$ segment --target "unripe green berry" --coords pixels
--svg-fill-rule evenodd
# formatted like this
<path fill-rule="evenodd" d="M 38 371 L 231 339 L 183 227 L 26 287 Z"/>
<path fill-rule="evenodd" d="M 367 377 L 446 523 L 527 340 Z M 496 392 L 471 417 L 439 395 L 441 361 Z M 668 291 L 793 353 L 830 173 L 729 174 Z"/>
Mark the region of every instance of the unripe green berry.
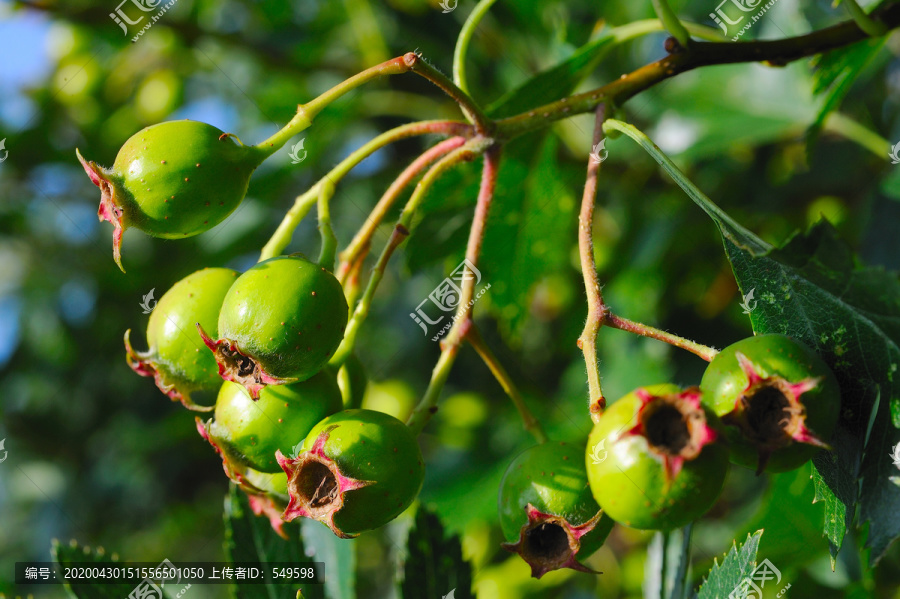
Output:
<path fill-rule="evenodd" d="M 207 412 L 210 408 L 201 408 L 192 401 L 191 394 L 198 391 L 214 393 L 222 383 L 214 356 L 210 355 L 196 329 L 196 322 L 216 333 L 220 307 L 228 290 L 238 277 L 238 272 L 224 268 L 207 268 L 191 274 L 178 282 L 163 295 L 154 307 L 149 319 L 147 330 L 149 349 L 145 352 L 134 352 L 130 342 L 130 329 L 125 334 L 126 357 L 130 367 L 141 376 L 153 376 L 159 389 L 173 400 L 180 401 L 189 408 Z"/>
<path fill-rule="evenodd" d="M 583 458 L 584 448 L 563 442 L 548 442 L 530 448 L 518 455 L 507 468 L 500 486 L 499 499 L 500 524 L 507 542 L 502 547 L 520 555 L 531 567 L 533 577 L 539 578 L 549 571 L 566 568 L 587 572 L 593 572 L 576 560 L 589 556 L 601 546 L 612 528 L 613 521 L 605 516 L 591 494 Z"/>
<path fill-rule="evenodd" d="M 699 389 L 680 390 L 677 386 L 666 384 L 637 389 L 612 404 L 600 417 L 589 437 L 586 464 L 591 490 L 599 505 L 610 518 L 627 526 L 640 529 L 666 530 L 683 526 L 709 510 L 721 492 L 728 466 L 728 449 L 716 441 L 721 425 L 713 412 L 701 404 Z"/>
<path fill-rule="evenodd" d="M 341 395 L 332 372 L 325 369 L 304 382 L 275 386 L 270 386 L 263 389 L 258 400 L 253 400 L 241 385 L 227 381 L 222 384 L 215 408 L 215 417 L 208 427 L 210 442 L 215 442 L 234 463 L 266 473 L 282 472 L 274 454 L 279 450 L 288 454 L 305 439 L 312 428 L 324 418 L 342 409 Z"/>
<path fill-rule="evenodd" d="M 255 146 L 246 146 L 211 125 L 188 120 L 158 123 L 139 131 L 123 144 L 111 168 L 104 168 L 76 153 L 89 177 L 101 190 L 100 219 L 110 221 L 115 227 L 113 238 L 114 259 L 121 270 L 121 241 L 124 230 L 129 227 L 137 228 L 154 237 L 177 239 L 193 236 L 208 230 L 226 218 L 242 202 L 247 190 L 251 174 L 267 155 Z"/>
<path fill-rule="evenodd" d="M 240 276 L 224 298 L 218 321 L 219 340 L 213 340 L 201 326 L 201 334 L 208 347 L 215 353 L 221 378 L 241 383 L 255 399 L 264 386 L 307 380 L 324 367 L 342 340 L 348 317 L 348 306 L 341 286 L 332 273 L 300 256 L 292 255 L 272 258 L 259 263 Z"/>
<path fill-rule="evenodd" d="M 799 467 L 826 445 L 837 424 L 840 406 L 840 389 L 834 375 L 822 359 L 812 350 L 783 335 L 767 334 L 744 339 L 721 350 L 707 367 L 700 385 L 704 401 L 721 417 L 731 449 L 731 460 L 735 463 L 758 471 L 782 472 Z"/>
<path fill-rule="evenodd" d="M 288 521 L 301 516 L 315 519 L 325 524 L 339 537 L 348 538 L 379 527 L 392 520 L 411 505 L 421 489 L 424 477 L 424 463 L 415 437 L 406 425 L 390 415 L 368 410 L 347 410 L 328 417 L 314 427 L 307 437 L 298 455 L 292 458 L 279 454 L 279 462 L 287 474 L 290 501 L 283 518 Z"/>

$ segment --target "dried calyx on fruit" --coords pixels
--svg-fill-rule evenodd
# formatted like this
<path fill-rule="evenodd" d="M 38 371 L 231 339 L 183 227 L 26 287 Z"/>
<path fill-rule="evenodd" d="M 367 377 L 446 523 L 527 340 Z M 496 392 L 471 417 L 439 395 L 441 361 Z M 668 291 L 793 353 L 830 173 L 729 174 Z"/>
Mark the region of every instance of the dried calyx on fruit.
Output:
<path fill-rule="evenodd" d="M 638 529 L 670 529 L 682 526 L 703 514 L 712 506 L 722 489 L 728 464 L 728 449 L 718 442 L 720 424 L 714 413 L 702 405 L 698 388 L 683 390 L 674 385 L 666 384 L 637 389 L 611 405 L 602 415 L 589 436 L 586 466 L 593 495 L 604 512 L 618 522 Z"/>
<path fill-rule="evenodd" d="M 825 447 L 837 423 L 840 406 L 840 390 L 833 373 L 816 353 L 784 335 L 767 334 L 744 339 L 722 350 L 707 367 L 700 385 L 704 401 L 721 417 L 731 448 L 731 458 L 733 462 L 755 470 L 759 475 L 762 471 L 781 472 L 796 468 L 808 460 L 821 448 Z"/>
<path fill-rule="evenodd" d="M 208 124 L 187 120 L 158 123 L 139 131 L 123 144 L 111 168 L 105 168 L 92 161 L 86 161 L 77 149 L 77 156 L 92 182 L 102 190 L 98 217 L 114 224 L 113 243 L 114 259 L 121 270 L 121 244 L 123 231 L 129 227 L 137 228 L 152 236 L 171 239 L 188 237 L 204 232 L 224 220 L 242 201 L 247 191 L 251 174 L 268 155 L 255 146 L 245 146 L 230 135 Z"/>
<path fill-rule="evenodd" d="M 521 556 L 529 564 L 533 578 L 540 578 L 549 571 L 565 568 L 586 572 L 594 572 L 577 561 L 589 556 L 603 544 L 613 525 L 612 520 L 604 515 L 591 493 L 582 456 L 583 448 L 563 442 L 548 442 L 527 449 L 514 459 L 507 469 L 500 486 L 499 499 L 500 524 L 507 542 L 502 547 Z"/>
<path fill-rule="evenodd" d="M 255 400 L 266 385 L 276 385 L 306 380 L 321 370 L 341 342 L 348 319 L 348 307 L 342 288 L 332 273 L 298 255 L 271 258 L 259 263 L 240 276 L 224 298 L 218 321 L 219 338 L 215 339 L 201 326 L 200 331 L 205 343 L 214 352 L 221 378 L 242 384 Z"/>
<path fill-rule="evenodd" d="M 231 475 L 241 472 L 248 467 L 267 473 L 282 472 L 275 455 L 277 451 L 290 453 L 293 448 L 302 442 L 313 427 L 324 418 L 339 411 L 342 406 L 341 396 L 332 372 L 325 370 L 303 382 L 263 389 L 257 401 L 252 400 L 246 390 L 238 384 L 226 381 L 221 387 L 215 408 L 214 419 L 204 424 L 206 438 L 222 454 L 225 471 Z"/>
<path fill-rule="evenodd" d="M 302 516 L 325 523 L 338 537 L 349 538 L 379 527 L 392 520 L 410 506 L 421 489 L 424 477 L 424 463 L 416 439 L 406 425 L 390 415 L 370 410 L 347 410 L 325 418 L 312 429 L 295 458 L 278 453 L 278 460 L 288 477 L 289 504 L 283 516 L 287 522 Z"/>
<path fill-rule="evenodd" d="M 130 330 L 126 331 L 124 339 L 128 364 L 137 374 L 154 377 L 157 387 L 173 400 L 180 401 L 188 408 L 207 412 L 213 408 L 197 406 L 190 397 L 193 392 L 202 391 L 214 394 L 221 384 L 216 361 L 205 348 L 202 340 L 196 333 L 196 322 L 216 334 L 220 306 L 227 292 L 238 276 L 236 271 L 223 268 L 207 268 L 191 274 L 178 282 L 161 297 L 151 313 L 146 333 L 149 349 L 144 352 L 134 351 L 130 341 Z"/>

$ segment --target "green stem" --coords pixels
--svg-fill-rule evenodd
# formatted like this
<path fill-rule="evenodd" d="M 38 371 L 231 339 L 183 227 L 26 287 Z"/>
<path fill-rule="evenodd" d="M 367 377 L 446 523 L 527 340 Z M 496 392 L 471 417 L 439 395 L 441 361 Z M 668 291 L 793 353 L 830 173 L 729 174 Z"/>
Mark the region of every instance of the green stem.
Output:
<path fill-rule="evenodd" d="M 416 210 L 433 183 L 449 169 L 465 161 L 470 160 L 481 151 L 484 141 L 480 138 L 475 138 L 450 153 L 433 165 L 418 184 L 394 228 L 390 239 L 384 248 L 373 270 L 364 292 L 348 322 L 342 342 L 329 362 L 332 367 L 340 367 L 352 351 L 359 331 L 368 314 L 376 290 L 383 277 L 387 265 L 394 251 L 410 233 L 411 222 Z"/>
<path fill-rule="evenodd" d="M 471 318 L 475 281 L 475 277 L 469 276 L 463 279 L 459 305 L 452 327 L 441 344 L 441 355 L 432 373 L 432 377 L 424 395 L 409 417 L 407 424 L 415 434 L 421 433 L 430 418 L 437 410 L 437 402 L 463 340 L 470 331 L 473 324 Z M 470 229 L 466 255 L 469 265 L 477 268 L 487 220 L 493 199 L 499 167 L 500 153 L 499 146 L 492 145 L 492 140 L 485 140 L 491 145 L 484 147 L 484 161 L 481 183 L 472 225 Z"/>
<path fill-rule="evenodd" d="M 410 70 L 420 75 L 433 83 L 458 104 L 470 121 L 474 123 L 477 134 L 489 136 L 493 130 L 494 124 L 485 114 L 481 108 L 471 98 L 466 92 L 462 90 L 442 73 L 430 65 L 417 54 L 411 53 L 406 55 Z"/>
<path fill-rule="evenodd" d="M 689 47 L 638 69 L 602 87 L 556 101 L 495 123 L 495 137 L 506 140 L 549 125 L 553 122 L 579 114 L 594 111 L 599 104 L 619 106 L 635 95 L 665 80 L 699 67 L 714 65 L 753 62 L 764 62 L 780 66 L 802 58 L 818 54 L 862 40 L 869 36 L 852 20 L 808 34 L 780 40 L 744 42 L 707 42 L 692 40 Z M 869 17 L 891 29 L 900 25 L 900 3 L 892 2 L 876 9 Z"/>
<path fill-rule="evenodd" d="M 344 281 L 353 268 L 361 262 L 370 247 L 373 236 L 378 227 L 401 193 L 412 181 L 421 172 L 436 160 L 450 151 L 459 147 L 466 141 L 464 137 L 458 136 L 440 142 L 422 154 L 415 160 L 399 175 L 385 192 L 367 218 L 365 222 L 349 244 L 340 254 L 341 264 L 338 270 L 338 280 Z"/>
<path fill-rule="evenodd" d="M 459 345 L 452 345 L 443 350 L 433 370 L 429 384 L 423 397 L 412 413 L 407 421 L 407 425 L 415 436 L 420 434 L 431 417 L 437 410 L 437 402 L 454 363 L 459 349 Z"/>
<path fill-rule="evenodd" d="M 891 142 L 845 115 L 838 112 L 831 112 L 824 123 L 824 129 L 842 136 L 869 150 L 880 158 L 886 160 L 890 157 Z"/>
<path fill-rule="evenodd" d="M 526 405 L 522 396 L 512 379 L 494 354 L 484 341 L 477 328 L 473 324 L 466 335 L 466 339 L 473 347 L 494 375 L 498 382 L 514 404 L 522 420 L 525 430 L 533 435 L 539 444 L 547 442 L 548 438 L 542 426 Z"/>
<path fill-rule="evenodd" d="M 408 137 L 433 133 L 448 135 L 459 135 L 471 133 L 471 126 L 455 121 L 423 121 L 403 125 L 390 130 L 374 138 L 349 155 L 323 177 L 306 192 L 297 198 L 294 205 L 288 212 L 262 251 L 260 261 L 279 255 L 289 243 L 295 229 L 318 199 L 320 186 L 326 182 L 335 185 L 353 168 L 376 151 L 389 144 Z"/>
<path fill-rule="evenodd" d="M 884 23 L 878 22 L 872 19 L 855 0 L 844 0 L 845 6 L 853 19 L 859 27 L 862 30 L 872 37 L 880 37 L 886 34 L 888 30 Z"/>
<path fill-rule="evenodd" d="M 708 362 L 712 360 L 718 353 L 716 349 L 641 323 L 635 322 L 607 311 L 604 325 L 614 328 L 658 340 L 691 352 Z"/>
<path fill-rule="evenodd" d="M 589 413 L 596 423 L 607 405 L 602 391 L 596 347 L 597 336 L 605 321 L 607 310 L 603 299 L 594 257 L 593 234 L 593 225 L 594 209 L 597 191 L 597 182 L 600 164 L 592 155 L 588 161 L 587 173 L 579 217 L 578 239 L 579 253 L 588 307 L 588 313 L 584 328 L 578 340 L 578 345 L 582 350 L 586 366 L 589 389 Z M 605 105 L 597 108 L 592 144 L 595 146 L 601 141 L 603 134 L 602 126 L 605 119 Z"/>
<path fill-rule="evenodd" d="M 335 257 L 337 245 L 337 240 L 331 222 L 329 203 L 335 189 L 334 185 L 331 181 L 326 179 L 318 184 L 319 191 L 318 196 L 318 227 L 321 238 L 321 250 L 318 265 L 330 271 L 334 270 Z"/>
<path fill-rule="evenodd" d="M 497 0 L 480 0 L 468 17 L 460 31 L 454 51 L 453 66 L 453 76 L 455 84 L 465 93 L 470 93 L 468 87 L 466 71 L 466 57 L 469 45 L 479 24 L 484 16 Z"/>
<path fill-rule="evenodd" d="M 296 114 L 286 126 L 269 138 L 255 146 L 267 157 L 271 155 L 282 147 L 289 139 L 310 126 L 315 116 L 327 106 L 350 91 L 374 79 L 384 76 L 404 73 L 410 70 L 406 55 L 392 59 L 358 73 L 330 89 L 308 103 L 299 105 Z"/>
<path fill-rule="evenodd" d="M 652 0 L 653 7 L 657 15 L 665 28 L 678 42 L 682 49 L 687 48 L 691 41 L 689 32 L 681 22 L 669 5 L 667 0 Z"/>

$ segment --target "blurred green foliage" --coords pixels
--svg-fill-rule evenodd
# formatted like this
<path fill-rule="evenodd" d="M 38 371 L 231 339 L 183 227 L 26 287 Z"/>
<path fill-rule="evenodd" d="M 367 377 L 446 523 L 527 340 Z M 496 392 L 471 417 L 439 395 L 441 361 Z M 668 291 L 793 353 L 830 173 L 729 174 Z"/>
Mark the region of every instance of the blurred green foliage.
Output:
<path fill-rule="evenodd" d="M 165 242 L 126 232 L 123 251 L 127 276 L 111 260 L 110 227 L 94 218 L 98 194 L 75 160 L 74 147 L 101 164 L 111 164 L 120 145 L 141 127 L 174 117 L 203 120 L 255 144 L 288 121 L 298 104 L 373 63 L 417 48 L 437 68 L 449 73 L 455 39 L 473 1 L 444 15 L 436 1 L 180 0 L 134 44 L 109 17 L 114 1 L 0 2 L 0 38 L 8 42 L 0 72 L 0 134 L 10 155 L 0 168 L 0 428 L 9 458 L 0 464 L 0 593 L 25 594 L 10 580 L 14 561 L 48 560 L 52 538 L 72 539 L 141 561 L 224 559 L 222 509 L 227 483 L 216 455 L 198 438 L 191 416 L 126 367 L 121 333 L 147 325 L 139 303 L 151 288 L 159 295 L 179 279 L 204 266 L 247 268 L 296 196 L 369 137 L 414 118 L 459 118 L 454 106 L 423 81 L 410 75 L 374 82 L 330 106 L 304 134 L 307 159 L 294 166 L 283 149 L 254 174 L 248 199 L 225 223 L 193 239 Z M 828 129 L 807 149 L 803 135 L 819 114 L 809 60 L 783 68 L 743 65 L 708 68 L 670 80 L 628 102 L 622 115 L 650 133 L 705 192 L 738 220 L 770 242 L 779 242 L 825 215 L 869 264 L 900 269 L 900 177 L 887 160 Z M 511 144 L 483 256 L 485 280 L 492 285 L 475 310 L 487 340 L 519 383 L 551 437 L 584 442 L 590 429 L 584 363 L 575 345 L 586 312 L 576 250 L 577 212 L 593 119 L 582 115 Z M 465 349 L 454 369 L 439 412 L 421 439 L 429 468 L 421 501 L 435 507 L 448 531 L 460 533 L 479 598 L 640 597 L 649 534 L 619 527 L 587 564 L 605 573 L 598 577 L 563 570 L 531 581 L 526 564 L 501 550 L 495 491 L 506 464 L 532 441 L 522 430 L 514 410 L 475 353 Z M 621 314 L 720 347 L 751 333 L 716 228 L 635 145 L 618 141 L 604 164 L 595 223 L 595 253 L 608 302 Z M 900 550 L 895 544 L 874 571 L 858 555 L 863 539 L 849 535 L 833 573 L 808 466 L 796 472 L 758 478 L 735 467 L 718 504 L 694 529 L 693 587 L 735 539 L 762 528 L 758 556 L 770 559 L 792 584 L 790 597 L 873 596 L 900 599 Z M 371 379 L 366 404 L 403 417 L 424 390 L 439 350 L 407 316 L 461 258 L 475 197 L 477 165 L 452 173 L 427 200 L 424 219 L 389 270 L 359 341 L 359 356 Z M 535 74 L 567 59 L 610 26 L 652 17 L 650 0 L 620 2 L 500 0 L 477 30 L 469 55 L 470 88 L 477 101 L 490 106 Z M 704 364 L 663 344 L 604 329 L 599 344 L 604 391 L 612 399 L 639 385 L 668 381 L 696 385 Z M 886 139 L 900 139 L 900 46 L 895 35 L 866 65 L 840 105 L 841 112 Z M 376 153 L 339 185 L 332 206 L 338 238 L 346 243 L 394 176 L 426 146 L 411 139 Z M 747 35 L 770 39 L 821 28 L 846 16 L 822 0 L 782 1 Z M 393 577 L 382 557 L 398 550 L 393 525 L 356 540 L 360 597 L 391 597 Z M 578 90 L 598 86 L 663 55 L 663 34 L 651 34 L 609 49 L 600 63 L 585 71 Z M 298 229 L 288 250 L 315 255 L 319 241 L 311 218 Z M 673 2 L 681 17 L 707 24 L 713 2 Z M 35 597 L 60 596 L 60 587 L 34 587 Z M 195 595 L 217 597 L 223 586 Z M 550 100 L 565 90 L 547 89 Z"/>

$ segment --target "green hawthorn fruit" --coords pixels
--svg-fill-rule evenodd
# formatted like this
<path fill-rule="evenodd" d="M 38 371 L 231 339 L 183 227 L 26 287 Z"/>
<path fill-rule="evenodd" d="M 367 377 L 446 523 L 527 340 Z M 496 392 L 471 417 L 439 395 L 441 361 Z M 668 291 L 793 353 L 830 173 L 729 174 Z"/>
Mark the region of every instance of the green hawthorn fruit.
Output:
<path fill-rule="evenodd" d="M 267 473 L 282 472 L 274 454 L 279 450 L 289 455 L 303 441 L 312 428 L 324 418 L 342 409 L 341 394 L 331 370 L 324 370 L 304 382 L 267 387 L 261 391 L 258 400 L 253 400 L 241 385 L 227 381 L 222 384 L 215 407 L 215 418 L 208 425 L 210 442 L 216 444 L 233 464 Z"/>
<path fill-rule="evenodd" d="M 339 537 L 348 538 L 384 525 L 409 507 L 419 493 L 424 479 L 424 462 L 415 437 L 404 423 L 389 415 L 369 410 L 346 410 L 326 418 L 315 426 L 306 438 L 297 457 L 287 457 L 279 453 L 279 462 L 288 476 L 289 504 L 283 516 L 287 522 L 301 516 L 317 520 L 325 524 Z"/>
<path fill-rule="evenodd" d="M 675 385 L 666 384 L 639 388 L 612 404 L 600 417 L 589 437 L 586 461 L 589 483 L 594 497 L 607 516 L 627 526 L 640 529 L 665 530 L 684 526 L 710 509 L 721 492 L 728 466 L 728 449 L 716 441 L 721 425 L 714 413 L 701 403 L 700 390 L 693 388 L 682 391 Z"/>
<path fill-rule="evenodd" d="M 274 257 L 257 264 L 239 277 L 224 299 L 218 322 L 219 340 L 213 340 L 201 326 L 201 334 L 208 347 L 215 353 L 221 378 L 243 384 L 254 399 L 265 386 L 306 380 L 323 368 L 342 340 L 348 317 L 348 307 L 342 288 L 332 273 L 299 255 Z"/>
<path fill-rule="evenodd" d="M 178 282 L 162 296 L 151 312 L 147 329 L 147 338 L 150 348 L 145 352 L 134 352 L 130 342 L 130 328 L 124 335 L 127 363 L 137 373 L 143 376 L 153 376 L 158 388 L 173 400 L 180 401 L 187 407 L 201 411 L 213 409 L 199 407 L 191 400 L 191 393 L 198 391 L 215 392 L 221 384 L 215 359 L 206 349 L 196 329 L 197 321 L 216 334 L 219 311 L 226 293 L 238 276 L 238 272 L 225 268 L 207 268 L 191 274 Z"/>
<path fill-rule="evenodd" d="M 137 228 L 152 236 L 170 239 L 190 237 L 208 230 L 226 218 L 242 202 L 247 190 L 251 174 L 265 159 L 266 153 L 254 146 L 246 146 L 213 126 L 200 122 L 182 120 L 160 123 L 143 129 L 127 140 L 120 149 L 112 168 L 104 168 L 76 153 L 91 181 L 101 189 L 101 201 L 98 213 L 100 220 L 107 220 L 114 225 L 113 243 L 114 259 L 121 270 L 121 241 L 124 230 L 129 227 Z"/>
<path fill-rule="evenodd" d="M 836 426 L 840 408 L 840 388 L 832 372 L 820 357 L 810 349 L 783 335 L 767 334 L 744 339 L 720 351 L 706 369 L 700 385 L 704 401 L 721 417 L 731 448 L 731 458 L 733 462 L 758 471 L 781 472 L 798 468 L 826 445 Z"/>
<path fill-rule="evenodd" d="M 518 455 L 508 467 L 500 484 L 499 501 L 500 524 L 507 542 L 502 547 L 519 555 L 530 565 L 533 577 L 539 578 L 549 571 L 566 568 L 592 573 L 576 559 L 591 556 L 603 543 L 612 528 L 613 521 L 605 516 L 593 497 L 589 486 L 581 447 L 563 442 L 548 442 L 530 448 Z"/>

